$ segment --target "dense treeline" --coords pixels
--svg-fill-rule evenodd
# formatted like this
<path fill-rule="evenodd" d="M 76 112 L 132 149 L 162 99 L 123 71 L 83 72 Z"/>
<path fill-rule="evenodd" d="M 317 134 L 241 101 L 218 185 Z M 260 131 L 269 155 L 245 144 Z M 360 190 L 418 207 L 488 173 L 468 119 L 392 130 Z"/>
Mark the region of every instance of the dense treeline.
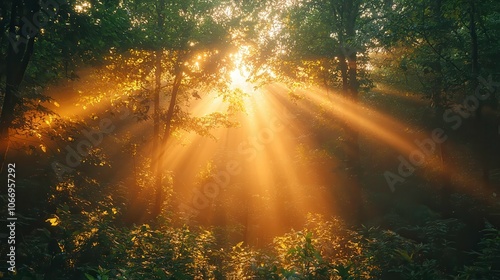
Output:
<path fill-rule="evenodd" d="M 490 0 L 355 0 L 239 1 L 225 0 L 151 1 L 9 0 L 0 2 L 0 153 L 2 178 L 16 174 L 16 179 L 1 189 L 1 217 L 16 216 L 15 244 L 10 243 L 12 232 L 2 233 L 1 259 L 8 259 L 15 250 L 15 263 L 3 262 L 0 276 L 9 279 L 500 279 L 499 191 L 500 183 L 500 115 L 498 95 L 500 77 L 500 3 Z"/>

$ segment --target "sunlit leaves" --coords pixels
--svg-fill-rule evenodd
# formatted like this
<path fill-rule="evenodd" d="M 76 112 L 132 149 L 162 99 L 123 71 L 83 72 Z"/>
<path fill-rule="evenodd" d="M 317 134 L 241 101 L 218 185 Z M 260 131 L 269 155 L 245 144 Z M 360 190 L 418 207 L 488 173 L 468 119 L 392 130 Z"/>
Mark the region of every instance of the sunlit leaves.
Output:
<path fill-rule="evenodd" d="M 194 132 L 202 136 L 207 136 L 216 139 L 212 134 L 212 130 L 221 127 L 229 128 L 230 127 L 234 127 L 238 125 L 238 123 L 231 120 L 231 116 L 218 112 L 214 112 L 202 117 L 193 117 L 188 114 L 184 113 L 179 113 L 174 121 L 175 125 L 178 126 L 178 125 L 184 130 L 190 132 Z"/>
<path fill-rule="evenodd" d="M 46 219 L 46 222 L 50 224 L 52 226 L 57 226 L 60 222 L 60 218 L 55 215 L 52 216 L 54 217 Z"/>
<path fill-rule="evenodd" d="M 485 2 L 467 1 L 401 1 L 393 1 L 397 8 L 387 12 L 387 20 L 384 24 L 378 37 L 381 44 L 386 47 L 387 52 L 381 55 L 387 62 L 379 64 L 381 78 L 388 82 L 396 83 L 400 86 L 417 90 L 432 99 L 432 105 L 447 107 L 456 95 L 465 94 L 475 82 L 476 77 L 472 77 L 471 69 L 472 65 L 471 49 L 470 20 L 472 15 L 477 22 L 483 22 L 476 27 L 480 69 L 490 73 L 495 71 L 490 63 L 496 54 L 490 53 L 491 48 L 497 44 L 488 39 L 492 33 L 482 31 L 488 23 L 487 15 L 494 14 L 490 8 L 496 6 Z M 477 5 L 477 10 L 471 15 L 470 3 Z M 488 5 L 485 10 L 481 5 Z"/>
<path fill-rule="evenodd" d="M 283 82 L 293 88 L 298 87 L 308 87 L 312 85 L 318 85 L 328 88 L 342 88 L 342 83 L 339 82 L 342 77 L 340 57 L 347 60 L 350 54 L 356 53 L 362 56 L 371 44 L 373 33 L 365 31 L 375 23 L 366 19 L 362 21 L 359 14 L 372 18 L 376 16 L 370 1 L 333 1 L 287 1 L 271 4 L 267 10 L 261 12 L 261 17 L 266 18 L 267 25 L 263 26 L 259 35 L 255 42 L 259 50 L 258 55 L 253 56 L 251 60 L 253 67 L 253 76 L 258 80 Z M 359 80 L 364 81 L 367 77 L 363 69 L 366 62 L 363 58 L 357 61 Z M 266 74 L 266 68 L 271 69 L 273 75 Z M 349 81 L 354 86 L 360 81 Z"/>
<path fill-rule="evenodd" d="M 237 88 L 233 90 L 223 91 L 221 94 L 223 101 L 229 104 L 228 109 L 227 111 L 231 114 L 234 114 L 240 112 L 244 112 L 247 110 L 244 106 L 244 100 L 249 94 L 245 92 L 241 89 Z"/>

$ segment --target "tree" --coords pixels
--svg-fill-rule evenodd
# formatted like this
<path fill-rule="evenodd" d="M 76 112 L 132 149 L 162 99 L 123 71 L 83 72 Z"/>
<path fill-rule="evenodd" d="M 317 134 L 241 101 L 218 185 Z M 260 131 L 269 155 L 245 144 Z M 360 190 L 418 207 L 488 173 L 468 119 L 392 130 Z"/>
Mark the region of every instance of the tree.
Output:
<path fill-rule="evenodd" d="M 447 128 L 449 127 L 444 118 L 454 103 L 461 103 L 469 98 L 477 98 L 477 105 L 466 105 L 468 111 L 460 112 L 460 116 L 464 120 L 474 116 L 477 123 L 475 134 L 476 149 L 482 172 L 482 181 L 488 185 L 492 145 L 496 129 L 491 116 L 485 117 L 483 112 L 495 110 L 498 102 L 491 89 L 487 89 L 478 81 L 482 77 L 487 77 L 496 72 L 490 61 L 499 53 L 492 52 L 491 45 L 497 45 L 492 38 L 498 35 L 488 30 L 492 27 L 490 20 L 498 14 L 498 5 L 490 2 L 464 1 L 403 1 L 394 1 L 393 10 L 388 12 L 389 21 L 384 25 L 380 36 L 382 44 L 389 52 L 399 49 L 396 67 L 406 75 L 418 80 L 421 85 L 420 91 L 429 99 L 434 110 L 432 125 Z M 453 165 L 452 152 L 448 141 L 440 145 L 442 170 Z M 451 187 L 451 180 L 449 172 L 444 172 L 442 178 L 443 193 L 445 198 Z M 447 134 L 454 135 L 458 133 L 455 128 L 447 130 Z"/>
<path fill-rule="evenodd" d="M 278 81 L 286 83 L 292 90 L 297 87 L 322 86 L 329 95 L 332 88 L 341 91 L 340 103 L 333 102 L 331 107 L 348 105 L 349 114 L 355 115 L 361 114 L 358 103 L 359 92 L 370 88 L 372 84 L 368 77 L 367 63 L 369 50 L 376 44 L 375 36 L 383 17 L 384 3 L 357 0 L 353 1 L 330 0 L 328 1 L 285 1 L 273 2 L 272 7 L 258 14 L 263 26 L 259 35 L 254 37 L 254 43 L 260 51 L 260 55 L 253 59 L 253 72 L 256 80 Z M 362 211 L 361 202 L 361 191 L 358 180 L 362 170 L 359 143 L 360 132 L 355 120 L 344 114 L 338 112 L 337 117 L 342 126 L 345 137 L 343 142 L 346 168 L 351 179 L 352 186 L 347 189 L 349 205 L 355 219 L 360 219 Z"/>
<path fill-rule="evenodd" d="M 230 1 L 184 1 L 180 3 L 161 0 L 157 1 L 138 3 L 126 3 L 130 13 L 133 31 L 137 36 L 135 46 L 126 52 L 114 53 L 107 59 L 109 63 L 108 68 L 113 69 L 112 73 L 105 69 L 107 78 L 111 75 L 116 83 L 124 85 L 126 89 L 121 99 L 129 98 L 129 105 L 139 109 L 133 110 L 147 120 L 152 118 L 151 169 L 155 177 L 153 197 L 155 202 L 151 210 L 151 218 L 160 214 L 164 202 L 165 172 L 164 156 L 167 143 L 173 132 L 183 129 L 195 131 L 203 135 L 209 135 L 211 128 L 233 125 L 227 114 L 218 112 L 202 117 L 194 117 L 184 110 L 193 99 L 207 96 L 212 92 L 216 92 L 228 101 L 230 96 L 238 94 L 228 89 L 229 73 L 234 68 L 229 55 L 237 50 L 232 41 L 232 32 L 236 29 L 233 14 L 227 11 L 235 8 Z M 153 112 L 149 114 L 147 110 L 142 110 L 148 103 L 152 103 Z"/>
<path fill-rule="evenodd" d="M 40 7 L 37 1 L 16 1 L 12 0 L 9 7 L 6 5 L 2 5 L 2 15 L 8 14 L 8 42 L 5 63 L 7 71 L 6 76 L 5 89 L 0 120 L 0 159 L 2 163 L 0 170 L 3 169 L 7 152 L 9 148 L 9 131 L 14 120 L 14 112 L 19 102 L 19 90 L 34 50 L 35 39 L 39 32 L 39 27 L 34 26 L 30 19 L 34 19 L 34 16 L 40 14 Z M 9 12 L 5 11 L 10 8 Z"/>
<path fill-rule="evenodd" d="M 109 52 L 109 48 L 126 47 L 124 38 L 128 29 L 128 24 L 125 19 L 123 10 L 118 9 L 118 3 L 110 2 L 87 2 L 83 4 L 75 2 L 57 1 L 5 1 L 0 6 L 0 12 L 2 16 L 1 35 L 1 54 L 5 62 L 0 65 L 0 81 L 4 87 L 3 95 L 2 112 L 0 118 L 0 157 L 4 163 L 10 144 L 12 134 L 32 135 L 34 130 L 38 130 L 39 125 L 33 121 L 33 114 L 37 120 L 50 116 L 56 116 L 43 105 L 51 99 L 41 93 L 44 87 L 62 78 L 73 79 L 79 78 L 75 71 L 77 66 L 99 62 L 103 53 Z"/>
<path fill-rule="evenodd" d="M 276 23 L 265 28 L 260 36 L 255 39 L 255 43 L 261 50 L 261 56 L 254 60 L 254 72 L 257 79 L 277 80 L 285 82 L 292 87 L 314 85 L 340 89 L 346 99 L 353 104 L 357 103 L 359 90 L 369 88 L 371 84 L 367 77 L 366 65 L 368 49 L 374 45 L 374 31 L 379 22 L 383 5 L 370 1 L 332 1 L 299 1 L 292 4 L 285 2 L 277 2 L 273 4 L 274 9 L 261 13 L 261 20 Z M 345 120 L 346 144 L 346 151 L 348 166 L 356 174 L 360 167 L 360 159 L 358 137 L 358 131 L 349 120 Z M 263 71 L 266 67 L 270 68 L 276 77 L 270 77 L 270 71 Z"/>

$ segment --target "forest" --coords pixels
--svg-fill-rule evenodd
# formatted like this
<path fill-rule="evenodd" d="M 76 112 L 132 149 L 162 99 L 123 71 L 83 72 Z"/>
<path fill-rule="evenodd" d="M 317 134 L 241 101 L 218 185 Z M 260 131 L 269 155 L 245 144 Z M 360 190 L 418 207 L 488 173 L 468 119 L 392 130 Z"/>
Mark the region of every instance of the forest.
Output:
<path fill-rule="evenodd" d="M 0 279 L 44 280 L 179 279 L 389 279 L 433 280 L 438 279 L 500 279 L 500 1 L 489 0 L 107 0 L 1 0 L 0 5 L 0 205 Z"/>

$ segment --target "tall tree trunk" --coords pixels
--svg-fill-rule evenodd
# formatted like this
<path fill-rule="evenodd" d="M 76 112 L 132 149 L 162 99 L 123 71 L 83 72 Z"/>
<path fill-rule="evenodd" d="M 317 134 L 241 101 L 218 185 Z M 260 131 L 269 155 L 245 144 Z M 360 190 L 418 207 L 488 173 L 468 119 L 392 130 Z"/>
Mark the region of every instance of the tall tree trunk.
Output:
<path fill-rule="evenodd" d="M 339 56 L 339 63 L 341 72 L 342 86 L 342 91 L 346 98 L 349 94 L 349 90 L 348 75 L 348 68 L 347 59 L 345 55 L 343 50 L 340 50 L 341 54 Z"/>
<path fill-rule="evenodd" d="M 357 109 L 359 84 L 357 74 L 357 54 L 355 42 L 356 42 L 356 25 L 359 14 L 360 4 L 358 0 L 344 0 L 345 22 L 345 31 L 347 42 L 343 49 L 344 55 L 347 59 L 348 65 L 348 87 L 347 91 L 349 100 L 355 105 L 351 108 Z M 358 175 L 361 165 L 360 160 L 359 137 L 359 133 L 357 128 L 351 126 L 348 130 L 348 151 L 353 174 Z"/>
<path fill-rule="evenodd" d="M 475 0 L 469 0 L 469 15 L 470 23 L 469 23 L 471 42 L 471 66 L 472 78 L 473 90 L 475 90 L 478 84 L 479 70 L 480 72 L 479 65 L 479 50 L 477 32 L 475 15 L 476 13 Z"/>
<path fill-rule="evenodd" d="M 482 171 L 482 179 L 484 186 L 488 186 L 490 175 L 490 156 L 491 142 L 489 130 L 490 128 L 484 114 L 486 102 L 480 101 L 481 103 L 476 112 L 477 121 L 479 122 L 479 127 L 478 137 L 480 164 Z M 476 21 L 476 7 L 475 0 L 469 0 L 469 27 L 471 42 L 471 80 L 472 92 L 475 92 L 479 85 L 478 79 L 480 74 L 479 57 L 479 49 L 477 32 Z"/>
<path fill-rule="evenodd" d="M 435 76 L 432 84 L 431 93 L 431 100 L 436 109 L 436 119 L 435 123 L 440 125 L 440 127 L 447 127 L 442 118 L 443 114 L 444 115 L 446 104 L 443 88 L 443 77 L 442 68 L 443 46 L 445 43 L 444 32 L 441 28 L 436 30 L 433 30 L 437 35 L 435 44 L 432 46 L 435 53 L 435 59 L 432 64 L 432 68 Z M 452 212 L 450 200 L 452 189 L 451 175 L 448 171 L 453 163 L 449 159 L 450 152 L 449 149 L 449 141 L 440 144 L 441 168 L 442 170 L 440 186 L 441 184 L 441 201 L 444 212 L 448 214 Z M 444 20 L 442 9 L 442 0 L 437 0 L 432 3 L 433 19 L 435 25 L 442 24 Z M 425 40 L 430 44 L 433 42 Z"/>
<path fill-rule="evenodd" d="M 343 83 L 342 87 L 346 99 L 352 103 L 351 110 L 357 110 L 359 81 L 358 83 L 357 63 L 356 36 L 357 21 L 359 16 L 360 4 L 360 0 L 344 0 L 337 11 L 340 16 L 343 28 L 343 33 L 339 37 L 341 45 L 340 65 Z M 352 179 L 347 191 L 349 195 L 349 206 L 352 220 L 357 221 L 361 221 L 364 214 L 361 187 L 358 180 L 361 168 L 359 141 L 359 129 L 354 125 L 352 120 L 346 119 L 346 151 L 349 167 L 349 174 Z M 358 112 L 350 112 L 356 116 Z"/>
<path fill-rule="evenodd" d="M 163 168 L 164 156 L 166 153 L 166 145 L 171 134 L 172 124 L 177 98 L 182 80 L 183 76 L 182 72 L 180 69 L 175 72 L 177 72 L 173 83 L 170 101 L 166 116 L 165 125 L 165 130 L 162 139 L 161 143 L 162 147 L 158 149 L 158 154 L 157 159 L 159 162 L 157 167 L 160 173 Z M 163 186 L 160 182 L 156 189 L 155 198 L 155 204 L 153 214 L 155 216 L 160 215 L 164 201 Z"/>
<path fill-rule="evenodd" d="M 173 119 L 177 98 L 183 77 L 183 74 L 181 70 L 178 70 L 176 75 L 174 81 L 172 89 L 171 98 L 169 103 L 169 107 L 166 116 L 165 125 L 165 129 L 163 137 L 163 144 L 165 144 L 170 136 L 172 127 L 171 124 Z"/>
<path fill-rule="evenodd" d="M 161 160 L 159 156 L 160 152 L 159 144 L 160 140 L 160 101 L 161 85 L 162 67 L 163 49 L 161 48 L 155 51 L 155 87 L 153 95 L 153 107 L 154 105 L 153 114 L 153 140 L 151 158 L 151 166 L 154 177 L 154 197 L 157 197 L 162 191 L 162 178 L 163 176 L 161 166 Z M 157 6 L 157 18 L 158 22 L 157 25 L 157 39 L 161 38 L 161 34 L 164 23 L 164 18 L 165 0 L 159 0 Z M 161 212 L 161 205 L 159 209 L 156 200 L 151 213 L 153 218 L 158 216 Z"/>
<path fill-rule="evenodd" d="M 348 57 L 348 62 L 349 68 L 348 72 L 349 78 L 349 87 L 348 91 L 349 93 L 348 97 L 353 104 L 353 109 L 357 109 L 358 95 L 357 67 L 357 51 L 350 51 L 352 52 Z M 359 136 L 359 132 L 357 128 L 351 126 L 348 132 L 350 161 L 355 175 L 360 171 L 361 165 L 360 159 Z"/>
<path fill-rule="evenodd" d="M 358 139 L 359 137 L 357 129 L 352 125 L 352 121 L 348 119 L 343 120 L 345 127 L 346 138 L 345 151 L 348 165 L 348 167 L 352 172 L 359 167 L 359 146 Z M 349 66 L 352 58 L 345 55 L 345 50 L 342 50 L 343 54 L 339 55 L 339 62 L 341 71 L 342 85 L 342 90 L 344 97 L 352 102 L 357 102 L 357 89 L 355 93 L 353 92 L 352 79 L 356 79 L 356 75 Z"/>

